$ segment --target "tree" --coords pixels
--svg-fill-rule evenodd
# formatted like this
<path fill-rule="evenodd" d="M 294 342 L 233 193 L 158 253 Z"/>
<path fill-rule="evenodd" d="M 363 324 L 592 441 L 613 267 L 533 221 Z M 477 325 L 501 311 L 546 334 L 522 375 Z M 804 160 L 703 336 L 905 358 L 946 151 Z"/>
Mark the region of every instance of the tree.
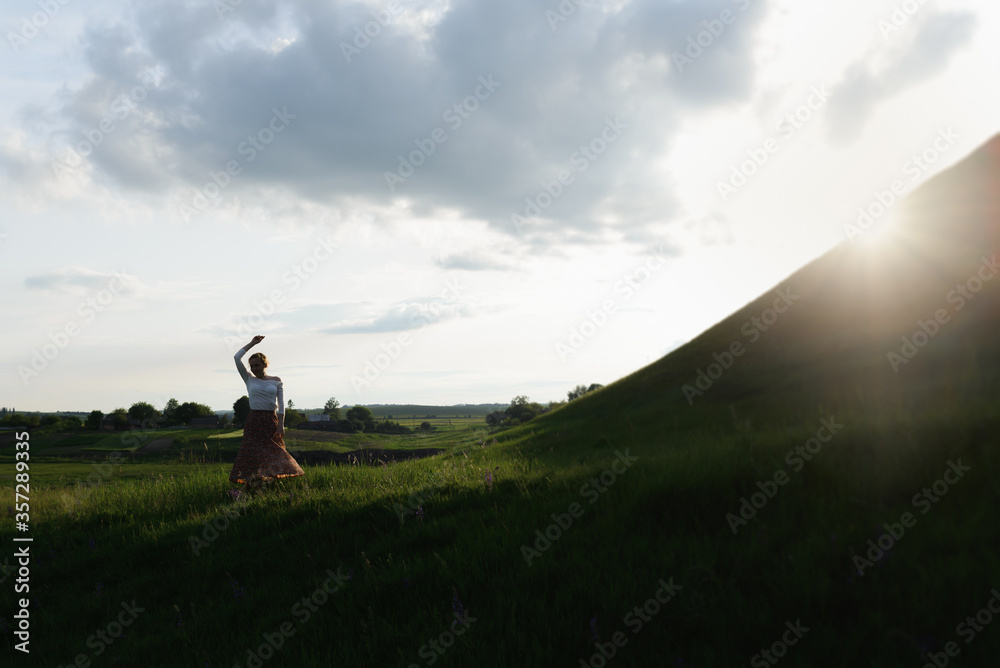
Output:
<path fill-rule="evenodd" d="M 209 406 L 192 402 L 186 402 L 177 407 L 174 416 L 178 423 L 182 425 L 187 425 L 193 417 L 213 416 L 214 412 Z"/>
<path fill-rule="evenodd" d="M 166 403 L 162 412 L 165 425 L 173 425 L 178 423 L 177 421 L 176 412 L 179 407 L 179 403 L 175 398 L 171 398 Z"/>
<path fill-rule="evenodd" d="M 302 422 L 307 420 L 306 416 L 300 412 L 291 407 L 286 410 L 284 416 L 283 423 L 286 429 L 291 428 Z"/>
<path fill-rule="evenodd" d="M 420 424 L 420 429 L 423 431 L 431 431 L 433 427 L 432 428 L 432 424 L 428 421 L 425 421 Z"/>
<path fill-rule="evenodd" d="M 219 424 L 219 428 L 226 428 L 230 426 L 230 419 L 228 414 L 223 414 L 220 419 Z"/>
<path fill-rule="evenodd" d="M 504 423 L 512 425 L 520 424 L 529 421 L 538 415 L 542 411 L 543 407 L 539 404 L 535 402 L 530 402 L 526 396 L 520 395 L 513 399 L 510 406 L 504 411 L 505 417 Z"/>
<path fill-rule="evenodd" d="M 147 420 L 157 420 L 160 416 L 160 412 L 147 402 L 136 402 L 128 410 L 128 414 L 131 419 L 138 420 L 141 424 Z"/>
<path fill-rule="evenodd" d="M 372 411 L 367 407 L 359 405 L 354 405 L 347 412 L 346 417 L 353 422 L 358 422 L 362 424 L 362 429 L 357 429 L 360 430 L 372 431 L 376 425 Z"/>
<path fill-rule="evenodd" d="M 4 420 L 4 425 L 10 427 L 35 427 L 39 426 L 39 415 L 30 415 L 20 414 L 11 411 Z"/>
<path fill-rule="evenodd" d="M 339 401 L 332 397 L 326 402 L 323 411 L 324 414 L 328 414 L 331 421 L 340 421 L 340 407 Z"/>
<path fill-rule="evenodd" d="M 117 408 L 110 414 L 112 418 L 112 425 L 115 430 L 127 429 L 129 424 L 128 419 L 128 414 L 125 408 Z"/>
<path fill-rule="evenodd" d="M 104 415 L 100 410 L 94 410 L 88 415 L 86 425 L 88 429 L 92 429 L 99 430 L 103 419 Z"/>
<path fill-rule="evenodd" d="M 377 423 L 375 429 L 376 433 L 400 434 L 411 433 L 410 428 L 393 421 L 387 419 Z"/>
<path fill-rule="evenodd" d="M 576 399 L 596 390 L 604 387 L 602 384 L 594 383 L 588 387 L 583 385 L 579 385 L 568 393 L 568 400 L 572 401 L 572 400 Z"/>
<path fill-rule="evenodd" d="M 238 428 L 243 426 L 249 414 L 250 408 L 249 399 L 246 394 L 233 403 L 234 414 L 233 421 L 233 426 Z"/>

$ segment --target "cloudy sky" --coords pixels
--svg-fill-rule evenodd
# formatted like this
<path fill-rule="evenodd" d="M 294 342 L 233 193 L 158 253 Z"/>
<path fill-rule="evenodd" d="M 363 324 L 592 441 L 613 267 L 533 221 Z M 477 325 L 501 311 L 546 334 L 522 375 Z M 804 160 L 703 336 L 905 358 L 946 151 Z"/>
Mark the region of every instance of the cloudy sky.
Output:
<path fill-rule="evenodd" d="M 239 0 L 77 2 L 13 0 L 0 7 L 0 268 L 4 321 L 1 405 L 24 410 L 110 410 L 146 400 L 160 408 L 170 396 L 227 410 L 245 392 L 231 357 L 254 333 L 298 408 L 318 407 L 333 395 L 342 403 L 502 403 L 521 393 L 544 404 L 580 384 L 612 382 L 667 354 L 847 237 L 846 227 L 897 180 L 908 190 L 967 155 L 999 131 L 1000 7 L 980 0 L 795 2 L 788 0 L 504 0 L 291 1 Z"/>

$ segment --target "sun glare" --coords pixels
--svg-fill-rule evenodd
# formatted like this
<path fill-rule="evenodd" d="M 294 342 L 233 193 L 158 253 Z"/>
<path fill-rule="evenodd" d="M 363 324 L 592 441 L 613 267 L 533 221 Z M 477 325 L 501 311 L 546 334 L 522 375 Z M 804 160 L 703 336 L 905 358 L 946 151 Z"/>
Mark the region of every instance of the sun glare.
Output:
<path fill-rule="evenodd" d="M 860 240 L 866 248 L 873 249 L 884 247 L 886 243 L 891 242 L 895 237 L 898 230 L 898 220 L 895 212 L 890 210 L 867 229 L 861 237 Z"/>

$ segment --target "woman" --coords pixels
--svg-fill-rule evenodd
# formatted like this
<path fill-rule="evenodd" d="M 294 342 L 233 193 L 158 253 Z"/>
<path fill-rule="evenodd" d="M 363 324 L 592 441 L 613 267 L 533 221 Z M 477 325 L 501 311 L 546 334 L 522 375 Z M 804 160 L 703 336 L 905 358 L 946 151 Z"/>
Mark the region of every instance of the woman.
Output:
<path fill-rule="evenodd" d="M 229 478 L 232 483 L 248 483 L 248 489 L 258 489 L 263 481 L 304 475 L 304 471 L 286 450 L 283 440 L 284 428 L 283 424 L 284 414 L 283 387 L 280 377 L 265 375 L 269 360 L 261 353 L 252 354 L 249 365 L 252 375 L 248 374 L 241 360 L 249 349 L 263 340 L 264 336 L 258 335 L 236 353 L 234 358 L 238 370 L 246 385 L 251 409 L 245 422 L 242 442 Z M 277 402 L 277 414 L 274 408 Z"/>

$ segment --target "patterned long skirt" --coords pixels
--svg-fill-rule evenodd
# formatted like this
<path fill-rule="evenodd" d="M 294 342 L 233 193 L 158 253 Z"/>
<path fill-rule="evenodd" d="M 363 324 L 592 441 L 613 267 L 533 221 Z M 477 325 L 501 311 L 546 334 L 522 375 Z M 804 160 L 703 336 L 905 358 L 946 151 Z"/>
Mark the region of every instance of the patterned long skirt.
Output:
<path fill-rule="evenodd" d="M 241 445 L 229 477 L 232 483 L 245 483 L 251 480 L 264 479 L 286 478 L 304 475 L 304 471 L 285 448 L 282 435 L 278 430 L 278 417 L 275 411 L 251 410 L 246 420 Z"/>

